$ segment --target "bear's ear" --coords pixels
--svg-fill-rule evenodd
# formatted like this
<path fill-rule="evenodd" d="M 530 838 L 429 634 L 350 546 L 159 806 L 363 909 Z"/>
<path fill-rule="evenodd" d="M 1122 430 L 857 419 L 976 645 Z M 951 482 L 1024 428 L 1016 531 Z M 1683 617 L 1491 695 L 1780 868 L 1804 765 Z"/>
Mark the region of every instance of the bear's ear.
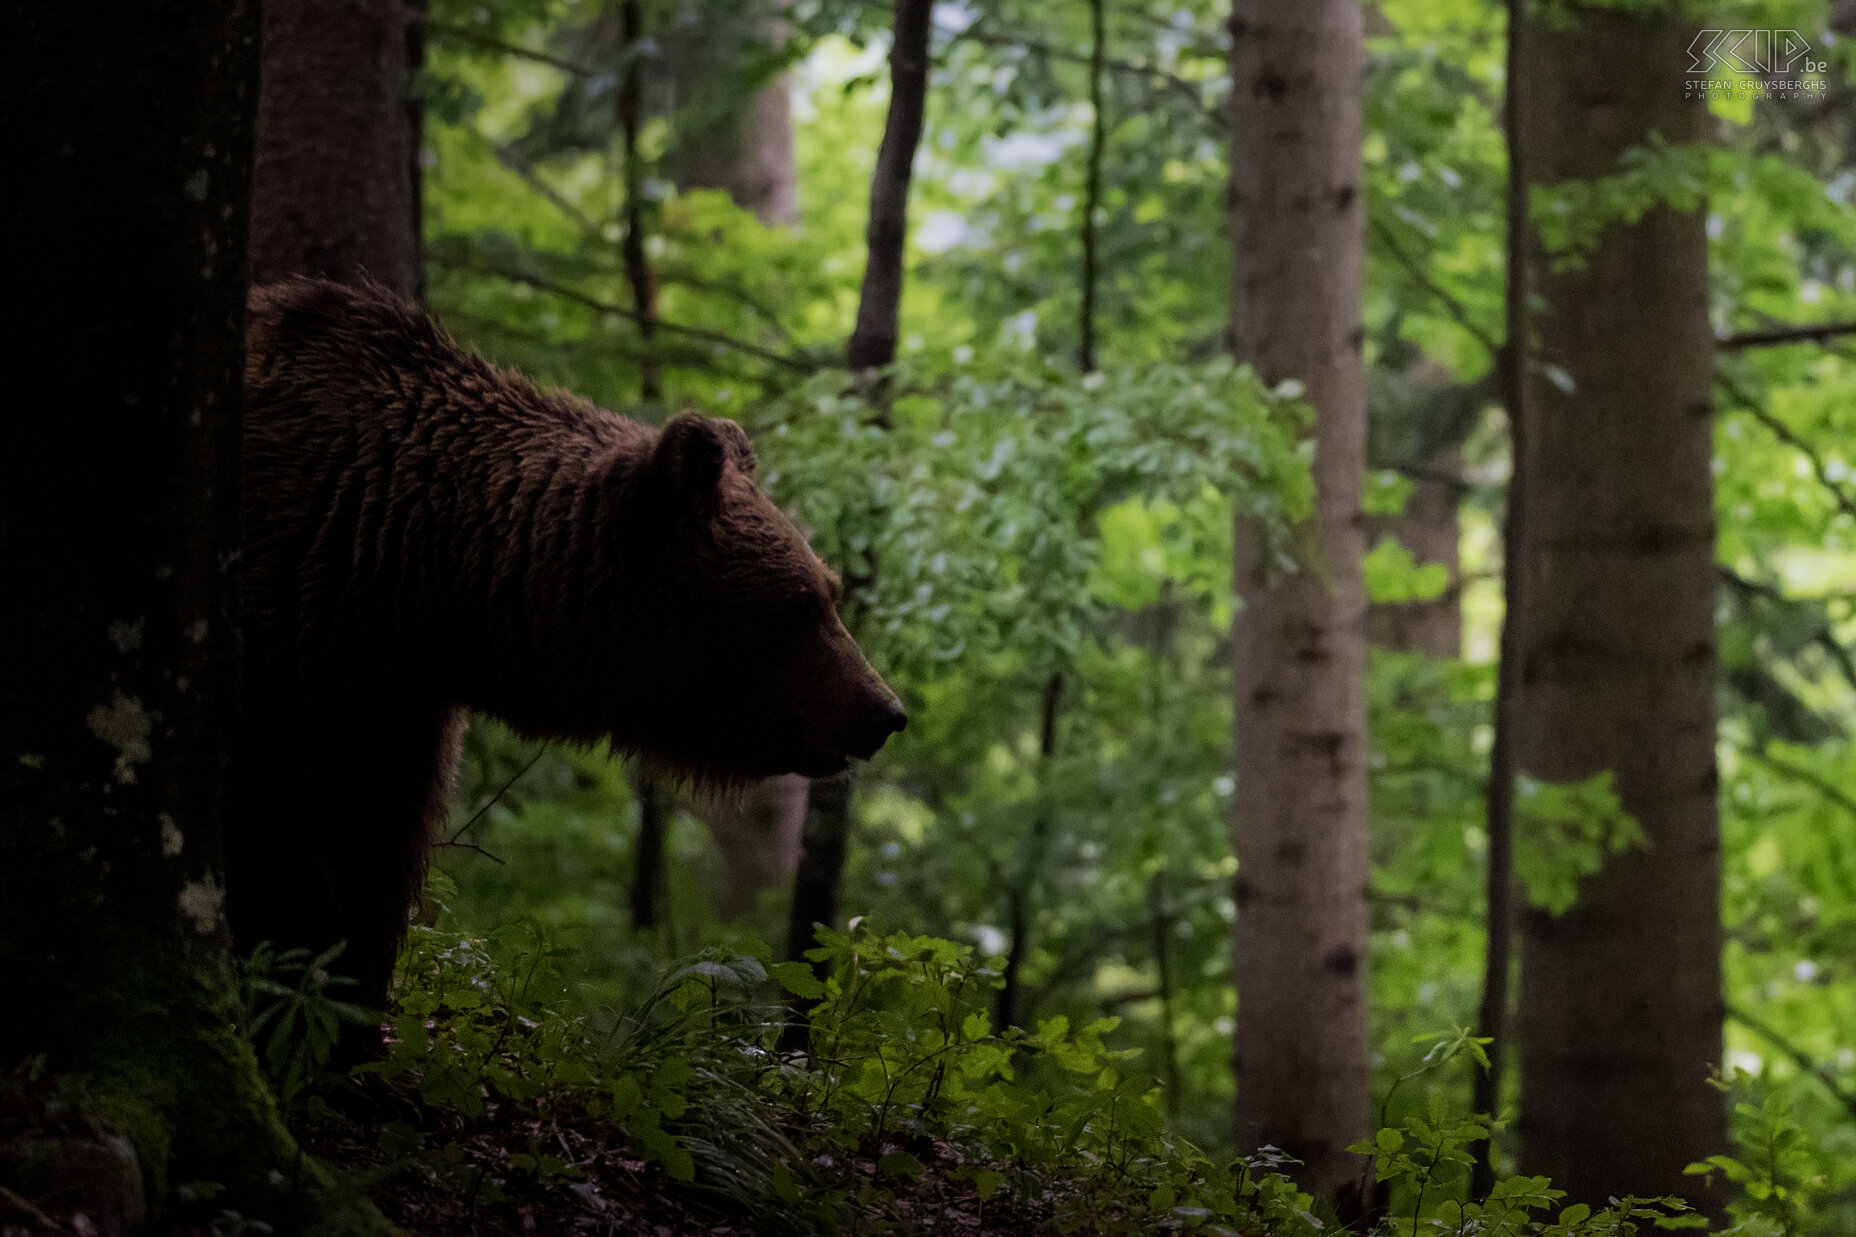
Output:
<path fill-rule="evenodd" d="M 684 413 L 665 424 L 653 456 L 653 469 L 670 494 L 703 508 L 714 502 L 726 466 L 732 461 L 740 471 L 751 475 L 755 460 L 743 430 L 731 421 Z"/>

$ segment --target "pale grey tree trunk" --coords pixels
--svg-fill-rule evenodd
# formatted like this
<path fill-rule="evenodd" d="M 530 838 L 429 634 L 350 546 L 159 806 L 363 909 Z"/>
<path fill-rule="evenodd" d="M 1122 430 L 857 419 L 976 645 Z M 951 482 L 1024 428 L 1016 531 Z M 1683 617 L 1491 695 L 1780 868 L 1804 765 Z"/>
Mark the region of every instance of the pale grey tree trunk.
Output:
<path fill-rule="evenodd" d="M 1522 1061 L 1521 1170 L 1547 1174 L 1574 1199 L 1597 1203 L 1616 1193 L 1696 1195 L 1701 1183 L 1681 1168 L 1724 1147 L 1724 1102 L 1705 1080 L 1722 1056 L 1720 877 L 1715 723 L 1714 522 L 1711 481 L 1711 342 L 1704 212 L 1659 208 L 1608 231 L 1579 268 L 1555 270 L 1544 256 L 1534 262 L 1535 342 L 1523 429 L 1522 593 L 1526 600 L 1516 747 L 1522 773 L 1562 783 L 1608 772 L 1648 838 L 1647 848 L 1612 860 L 1563 916 L 1530 911 L 1523 924 L 1523 973 L 1517 1022 Z M 1691 28 L 1673 6 L 1637 13 L 1573 6 L 1573 27 L 1529 30 L 1523 132 L 1531 180 L 1539 186 L 1616 174 L 1621 154 L 1659 135 L 1673 145 L 1703 140 L 1709 128 L 1705 103 L 1683 98 Z"/>
<path fill-rule="evenodd" d="M 789 75 L 783 72 L 766 79 L 758 71 L 788 38 L 788 0 L 740 0 L 724 6 L 711 2 L 688 6 L 665 32 L 676 121 L 669 169 L 679 189 L 718 189 L 767 225 L 793 224 L 798 218 L 798 184 Z"/>
<path fill-rule="evenodd" d="M 763 86 L 751 92 L 701 130 L 681 137 L 674 172 L 679 189 L 719 189 L 766 225 L 794 224 L 799 218 L 798 184 L 791 102 L 791 80 L 782 73 Z"/>
<path fill-rule="evenodd" d="M 1307 1162 L 1299 1177 L 1311 1191 L 1347 1212 L 1356 1204 L 1361 1161 L 1343 1149 L 1368 1133 L 1370 1077 L 1366 1028 L 1368 846 L 1366 789 L 1365 620 L 1361 500 L 1366 436 L 1361 314 L 1364 238 L 1361 174 L 1363 48 L 1361 11 L 1354 0 L 1311 0 L 1292 6 L 1265 0 L 1236 0 L 1232 21 L 1231 220 L 1235 245 L 1231 345 L 1267 382 L 1300 379 L 1315 411 L 1317 510 L 1297 534 L 1299 571 L 1282 577 L 1251 527 L 1238 529 L 1237 579 L 1244 605 L 1234 625 L 1237 746 L 1234 839 L 1239 859 L 1234 964 L 1239 994 L 1235 1050 L 1239 1147 L 1274 1143 Z"/>

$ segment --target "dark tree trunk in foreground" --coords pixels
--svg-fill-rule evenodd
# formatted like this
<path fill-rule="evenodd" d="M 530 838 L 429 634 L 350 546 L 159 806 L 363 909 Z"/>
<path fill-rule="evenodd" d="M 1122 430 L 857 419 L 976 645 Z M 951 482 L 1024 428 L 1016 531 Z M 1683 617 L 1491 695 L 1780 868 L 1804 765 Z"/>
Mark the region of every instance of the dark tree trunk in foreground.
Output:
<path fill-rule="evenodd" d="M 847 350 L 849 367 L 856 372 L 883 368 L 895 360 L 904 276 L 904 244 L 907 232 L 907 198 L 913 160 L 922 132 L 928 81 L 928 56 L 933 0 L 895 0 L 894 42 L 890 56 L 892 91 L 887 120 L 873 178 L 868 232 L 869 255 L 862 285 L 856 326 Z M 812 781 L 789 922 L 787 957 L 797 959 L 814 945 L 817 924 L 835 926 L 843 867 L 850 831 L 849 778 L 825 778 Z M 804 1026 L 796 1021 L 781 1042 L 789 1051 L 805 1046 Z"/>
<path fill-rule="evenodd" d="M 350 282 L 363 273 L 410 300 L 418 292 L 417 147 L 409 86 L 409 13 L 404 0 L 344 0 L 334 4 L 309 0 L 265 0 L 262 84 L 251 215 L 250 260 L 252 283 L 263 283 L 301 273 Z"/>
<path fill-rule="evenodd" d="M 30 191 L 13 195 L 15 285 L 31 304 L 8 336 L 15 385 L 0 472 L 0 569 L 9 593 L 0 611 L 0 956 L 7 958 L 7 1016 L 0 1020 L 0 1069 L 39 1055 L 53 1075 L 80 1079 L 96 1115 L 128 1133 L 151 1184 L 213 1179 L 230 1187 L 218 1202 L 286 1229 L 315 1212 L 320 1173 L 306 1167 L 291 1198 L 295 1150 L 259 1080 L 252 1054 L 227 1021 L 221 863 L 229 742 L 236 729 L 238 471 L 246 219 L 256 88 L 258 7 L 243 0 L 124 7 L 103 23 L 82 6 L 20 4 L 9 9 L 11 68 L 0 80 L 0 106 L 17 128 L 15 172 Z M 0 1150 L 9 1187 L 32 1197 L 71 1187 L 64 1201 L 104 1228 L 134 1214 L 142 1187 L 136 1166 L 86 1138 L 27 1135 Z"/>
<path fill-rule="evenodd" d="M 1544 258 L 1534 263 L 1537 349 L 1523 426 L 1523 591 L 1527 604 L 1517 747 L 1519 770 L 1544 781 L 1569 782 L 1612 771 L 1625 808 L 1642 824 L 1648 846 L 1610 861 L 1563 916 L 1530 911 L 1523 926 L 1520 1169 L 1549 1176 L 1575 1200 L 1601 1204 L 1611 1194 L 1700 1196 L 1702 1183 L 1681 1168 L 1725 1147 L 1723 1100 L 1704 1080 L 1722 1057 L 1720 880 L 1715 721 L 1714 520 L 1711 487 L 1711 343 L 1704 211 L 1660 207 L 1630 225 L 1612 225 L 1579 269 L 1552 271 Z M 1574 6 L 1572 29 L 1530 28 L 1523 132 L 1531 182 L 1544 185 L 1616 174 L 1621 154 L 1658 134 L 1674 147 L 1704 139 L 1709 123 L 1705 102 L 1684 99 L 1685 50 L 1694 33 L 1672 6 L 1644 13 Z M 1546 379 L 1551 366 L 1571 376 L 1572 391 Z"/>
<path fill-rule="evenodd" d="M 1236 579 L 1245 604 L 1234 622 L 1237 752 L 1234 838 L 1240 865 L 1235 887 L 1237 1142 L 1244 1151 L 1269 1142 L 1306 1161 L 1298 1175 L 1305 1187 L 1346 1214 L 1356 1209 L 1362 1162 L 1344 1148 L 1368 1134 L 1370 1079 L 1366 1029 L 1367 885 L 1365 630 L 1361 508 L 1366 431 L 1361 316 L 1364 234 L 1361 174 L 1363 48 L 1361 11 L 1354 0 L 1310 0 L 1290 7 L 1271 0 L 1236 0 L 1232 21 L 1232 225 L 1235 244 L 1232 338 L 1234 352 L 1270 383 L 1299 378 L 1315 411 L 1317 511 L 1298 532 L 1299 571 L 1280 578 L 1253 529 L 1239 528 Z"/>

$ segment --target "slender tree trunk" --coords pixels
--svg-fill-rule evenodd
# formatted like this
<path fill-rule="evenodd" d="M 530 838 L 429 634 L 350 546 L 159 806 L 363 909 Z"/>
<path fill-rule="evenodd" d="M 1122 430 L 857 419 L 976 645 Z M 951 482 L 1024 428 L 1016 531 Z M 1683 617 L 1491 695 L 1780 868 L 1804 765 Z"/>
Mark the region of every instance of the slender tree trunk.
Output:
<path fill-rule="evenodd" d="M 1513 947 L 1513 822 L 1515 799 L 1515 732 L 1519 721 L 1520 651 L 1526 645 L 1521 629 L 1528 610 L 1522 596 L 1523 436 L 1529 355 L 1527 170 L 1521 121 L 1526 39 L 1525 0 L 1506 0 L 1507 21 L 1506 76 L 1503 123 L 1508 158 L 1506 231 L 1505 348 L 1499 360 L 1512 463 L 1503 526 L 1504 613 L 1500 639 L 1485 813 L 1487 844 L 1485 961 L 1476 1032 L 1487 1041 L 1488 1068 L 1475 1076 L 1471 1111 L 1499 1118 L 1507 1052 L 1507 1027 Z M 1477 1143 L 1470 1188 L 1472 1198 L 1485 1198 L 1496 1180 L 1493 1139 Z"/>
<path fill-rule="evenodd" d="M 894 361 L 899 332 L 900 305 L 903 288 L 908 194 L 912 165 L 924 123 L 933 0 L 895 0 L 891 100 L 872 184 L 868 239 L 869 253 L 861 291 L 856 326 L 847 349 L 847 364 L 854 373 L 880 369 Z M 850 831 L 850 789 L 848 777 L 813 779 L 790 915 L 787 956 L 798 960 L 815 944 L 817 925 L 835 925 L 844 863 Z M 804 1023 L 795 1020 L 782 1038 L 782 1048 L 793 1050 L 805 1046 Z"/>
<path fill-rule="evenodd" d="M 665 853 L 670 812 L 669 797 L 658 778 L 634 763 L 631 769 L 631 786 L 638 805 L 639 817 L 630 900 L 631 924 L 635 931 L 651 931 L 660 926 L 662 892 L 664 885 Z"/>
<path fill-rule="evenodd" d="M 347 0 L 322 4 L 311 0 L 267 0 L 264 9 L 262 84 L 251 218 L 251 278 L 256 284 L 305 273 L 349 282 L 364 274 L 404 297 L 413 298 L 419 289 L 416 171 L 418 155 L 409 87 L 409 14 L 404 0 Z"/>
<path fill-rule="evenodd" d="M 1058 727 L 1058 715 L 1065 679 L 1059 671 L 1048 678 L 1041 694 L 1039 756 L 1040 793 L 1045 801 L 1040 804 L 1008 895 L 1007 923 L 1010 938 L 995 1009 L 995 1025 L 1001 1030 L 1018 1024 L 1023 1013 L 1020 1004 L 1024 962 L 1030 950 L 1032 920 L 1038 886 L 1048 852 L 1049 836 L 1053 822 L 1049 791 Z"/>
<path fill-rule="evenodd" d="M 227 936 L 221 911 L 230 739 L 236 731 L 238 484 L 246 216 L 256 108 L 259 12 L 248 0 L 169 1 L 114 10 L 106 23 L 81 6 L 15 4 L 8 7 L 10 69 L 0 77 L 0 109 L 17 123 L 13 171 L 31 191 L 12 195 L 13 280 L 31 304 L 6 337 L 14 385 L 0 466 L 0 573 L 9 591 L 0 612 L 0 947 L 8 983 L 7 1016 L 0 1020 L 0 1069 L 37 1056 L 87 1117 L 114 1124 L 135 1141 L 12 1131 L 0 1149 L 0 1173 L 15 1190 L 83 1207 L 91 1221 L 138 1227 L 149 1185 L 208 1179 L 229 1187 L 220 1203 L 283 1226 L 315 1215 L 322 1175 L 309 1169 L 300 1199 L 284 1183 L 297 1153 L 264 1089 L 249 1048 L 226 1020 Z"/>
<path fill-rule="evenodd" d="M 1521 457 L 1525 478 L 1520 565 L 1526 609 L 1516 744 L 1520 770 L 1543 781 L 1569 782 L 1612 771 L 1625 808 L 1642 824 L 1648 847 L 1611 860 L 1563 916 L 1530 911 L 1522 927 L 1520 1167 L 1548 1175 L 1576 1201 L 1601 1202 L 1611 1194 L 1682 1194 L 1711 1205 L 1682 1166 L 1724 1149 L 1724 1103 L 1704 1082 L 1722 1055 L 1720 880 L 1715 720 L 1714 539 L 1706 212 L 1659 208 L 1606 230 L 1596 250 L 1574 270 L 1535 261 L 1537 367 L 1528 374 Z M 1658 135 L 1674 146 L 1703 140 L 1709 121 L 1704 101 L 1684 99 L 1683 80 L 1692 29 L 1673 5 L 1640 12 L 1571 6 L 1572 26 L 1536 24 L 1527 31 L 1523 132 L 1530 181 L 1538 186 L 1616 174 L 1622 154 Z"/>
<path fill-rule="evenodd" d="M 1108 133 L 1104 87 L 1107 42 L 1105 0 L 1090 0 L 1091 36 L 1089 67 L 1089 88 L 1091 108 L 1091 134 L 1087 152 L 1081 223 L 1081 297 L 1078 366 L 1086 375 L 1097 370 L 1097 334 L 1099 267 L 1099 243 L 1097 213 L 1100 208 L 1102 168 Z"/>
<path fill-rule="evenodd" d="M 854 372 L 880 368 L 894 361 L 899 333 L 899 314 L 903 287 L 908 198 L 913 162 L 923 129 L 929 69 L 929 41 L 933 0 L 895 0 L 893 44 L 889 59 L 891 71 L 891 98 L 872 182 L 867 237 L 868 254 L 855 328 L 847 349 L 847 365 Z"/>
<path fill-rule="evenodd" d="M 1404 509 L 1395 516 L 1374 518 L 1368 522 L 1366 538 L 1369 545 L 1388 532 L 1421 565 L 1438 564 L 1448 571 L 1449 584 L 1441 595 L 1427 600 L 1372 603 L 1368 611 L 1369 643 L 1388 650 L 1422 653 L 1435 658 L 1459 658 L 1462 641 L 1459 497 L 1464 487 L 1459 479 L 1462 463 L 1460 448 L 1453 445 L 1422 461 L 1426 475 L 1416 479 Z"/>
<path fill-rule="evenodd" d="M 1239 996 L 1235 1049 L 1238 1145 L 1275 1144 L 1305 1161 L 1301 1182 L 1346 1215 L 1357 1210 L 1361 1162 L 1344 1148 L 1368 1133 L 1370 1080 L 1366 1030 L 1367 888 L 1365 637 L 1361 502 L 1365 462 L 1365 409 L 1361 321 L 1364 231 L 1361 173 L 1363 48 L 1361 11 L 1354 0 L 1311 0 L 1289 7 L 1270 0 L 1236 0 L 1232 21 L 1232 225 L 1235 242 L 1232 336 L 1233 351 L 1270 383 L 1299 378 L 1315 411 L 1317 512 L 1298 532 L 1301 561 L 1297 573 L 1279 579 L 1253 528 L 1239 529 L 1236 577 L 1244 603 L 1234 625 L 1237 737 L 1235 970 Z"/>
<path fill-rule="evenodd" d="M 718 40 L 707 26 L 677 32 L 671 51 L 679 128 L 670 168 L 679 190 L 719 189 L 769 227 L 798 222 L 798 180 L 789 75 L 782 73 L 753 91 L 731 92 L 728 83 L 740 76 L 748 59 L 786 38 L 785 2 L 761 0 L 729 18 L 740 25 L 731 37 Z M 805 777 L 790 775 L 766 779 L 733 796 L 695 804 L 723 868 L 715 896 L 718 913 L 731 922 L 750 915 L 765 890 L 789 886 L 797 866 L 807 806 Z"/>
<path fill-rule="evenodd" d="M 639 395 L 645 406 L 660 405 L 663 399 L 661 368 L 655 349 L 658 329 L 657 280 L 646 250 L 648 215 L 643 193 L 645 170 L 638 146 L 643 117 L 644 73 L 642 6 L 638 0 L 621 0 L 619 10 L 621 76 L 617 96 L 617 118 L 622 142 L 623 220 L 620 255 L 640 336 Z M 668 828 L 671 816 L 671 793 L 660 777 L 650 769 L 634 762 L 631 783 L 640 810 L 630 902 L 633 929 L 652 930 L 659 927 Z"/>

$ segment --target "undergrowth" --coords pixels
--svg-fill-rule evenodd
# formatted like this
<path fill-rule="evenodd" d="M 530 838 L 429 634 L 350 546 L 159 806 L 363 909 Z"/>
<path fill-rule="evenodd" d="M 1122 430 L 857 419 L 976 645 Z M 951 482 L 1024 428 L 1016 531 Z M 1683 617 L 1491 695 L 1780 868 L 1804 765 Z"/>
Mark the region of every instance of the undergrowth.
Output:
<path fill-rule="evenodd" d="M 417 927 L 404 957 L 386 1056 L 336 1080 L 324 1070 L 340 1022 L 357 1016 L 326 971 L 335 958 L 260 958 L 246 989 L 246 1022 L 286 1109 L 315 1144 L 365 1124 L 364 1185 L 411 1177 L 477 1211 L 525 1199 L 617 1207 L 614 1169 L 649 1176 L 692 1208 L 740 1230 L 779 1234 L 935 1232 L 957 1211 L 966 1231 L 1303 1237 L 1343 1230 L 1289 1179 L 1295 1163 L 1274 1149 L 1220 1163 L 1167 1131 L 1157 1079 L 1141 1070 L 1138 1052 L 1105 1047 L 1112 1017 L 1076 1027 L 1059 1016 L 1028 1030 L 993 1028 L 988 1010 L 999 971 L 967 946 L 856 923 L 846 933 L 826 933 L 810 962 L 771 963 L 765 951 L 707 952 L 665 971 L 641 998 L 619 1012 L 577 1009 L 559 979 L 564 951 L 522 924 L 486 938 Z M 1465 1198 L 1472 1147 L 1491 1132 L 1485 1119 L 1449 1113 L 1434 1102 L 1425 1118 L 1411 1117 L 1360 1144 L 1364 1194 L 1386 1200 L 1370 1231 L 1412 1237 L 1609 1237 L 1707 1225 L 1676 1198 L 1614 1198 L 1604 1210 L 1569 1204 L 1545 1177 L 1505 1176 L 1484 1200 Z M 1740 1190 L 1728 1231 L 1750 1237 L 1790 1237 L 1808 1213 L 1810 1184 L 1794 1149 L 1801 1135 L 1782 1094 L 1738 1108 L 1739 1156 L 1715 1156 L 1690 1171 L 1723 1174 Z M 1462 1032 L 1437 1038 L 1424 1070 L 1482 1047 Z M 777 1052 L 782 1030 L 801 1019 L 806 1051 Z"/>

